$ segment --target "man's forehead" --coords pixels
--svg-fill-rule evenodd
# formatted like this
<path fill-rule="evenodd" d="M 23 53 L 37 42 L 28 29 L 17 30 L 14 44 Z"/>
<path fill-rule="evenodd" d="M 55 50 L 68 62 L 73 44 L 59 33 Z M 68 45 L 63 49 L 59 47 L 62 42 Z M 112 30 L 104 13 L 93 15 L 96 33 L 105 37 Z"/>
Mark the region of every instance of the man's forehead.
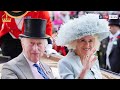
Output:
<path fill-rule="evenodd" d="M 41 42 L 46 40 L 47 39 L 35 38 L 23 38 L 27 41 L 40 41 Z"/>

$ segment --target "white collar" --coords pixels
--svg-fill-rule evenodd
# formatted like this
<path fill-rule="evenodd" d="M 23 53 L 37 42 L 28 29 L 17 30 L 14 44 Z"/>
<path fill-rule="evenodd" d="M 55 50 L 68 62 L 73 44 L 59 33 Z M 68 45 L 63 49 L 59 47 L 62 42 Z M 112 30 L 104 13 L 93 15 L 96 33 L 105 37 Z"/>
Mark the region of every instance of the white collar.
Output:
<path fill-rule="evenodd" d="M 30 66 L 34 66 L 32 65 L 35 64 L 35 63 L 30 60 L 26 57 L 24 53 L 23 54 Z M 36 64 L 40 65 L 39 64 L 39 60 Z"/>
<path fill-rule="evenodd" d="M 120 31 L 118 31 L 113 35 L 111 32 L 109 38 L 115 37 L 114 38 L 118 36 L 120 33 Z"/>

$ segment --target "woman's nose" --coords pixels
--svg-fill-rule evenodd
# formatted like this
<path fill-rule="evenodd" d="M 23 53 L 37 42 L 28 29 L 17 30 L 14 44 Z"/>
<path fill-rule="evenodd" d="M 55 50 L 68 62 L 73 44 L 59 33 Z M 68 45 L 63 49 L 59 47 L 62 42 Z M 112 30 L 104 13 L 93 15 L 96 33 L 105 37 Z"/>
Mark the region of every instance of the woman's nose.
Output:
<path fill-rule="evenodd" d="M 89 48 L 90 44 L 90 43 L 86 41 L 85 44 L 85 46 L 88 46 Z"/>

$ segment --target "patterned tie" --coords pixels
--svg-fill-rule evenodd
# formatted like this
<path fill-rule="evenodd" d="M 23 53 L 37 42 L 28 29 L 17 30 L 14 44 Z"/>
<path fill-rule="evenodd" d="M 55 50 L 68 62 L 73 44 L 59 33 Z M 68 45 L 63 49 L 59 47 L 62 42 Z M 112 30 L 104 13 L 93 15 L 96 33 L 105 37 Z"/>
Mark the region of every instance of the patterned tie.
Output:
<path fill-rule="evenodd" d="M 48 78 L 42 69 L 38 64 L 33 64 L 33 66 L 35 66 L 40 74 L 42 75 L 44 79 L 48 79 Z"/>

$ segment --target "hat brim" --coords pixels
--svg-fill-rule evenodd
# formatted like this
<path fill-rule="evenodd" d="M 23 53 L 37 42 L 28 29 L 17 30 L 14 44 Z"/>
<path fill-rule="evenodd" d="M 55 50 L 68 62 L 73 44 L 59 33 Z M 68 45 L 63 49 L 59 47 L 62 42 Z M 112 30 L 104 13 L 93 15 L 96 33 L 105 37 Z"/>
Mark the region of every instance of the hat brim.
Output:
<path fill-rule="evenodd" d="M 63 39 L 61 39 L 57 38 L 56 41 L 57 45 L 60 46 L 65 46 L 69 44 L 73 41 L 79 39 L 80 39 L 88 35 L 97 36 L 99 41 L 101 41 L 106 38 L 110 35 L 110 32 L 107 32 L 107 30 L 103 32 L 93 32 L 95 33 L 87 32 L 86 34 L 80 35 L 77 34 L 73 35 L 74 36 L 69 39 L 67 39 L 65 38 L 63 42 Z"/>
<path fill-rule="evenodd" d="M 41 37 L 33 37 L 22 34 L 20 34 L 19 37 L 22 38 L 27 38 L 40 39 L 46 39 L 51 38 L 49 36 Z"/>
<path fill-rule="evenodd" d="M 101 41 L 106 38 L 110 35 L 110 32 L 100 32 L 102 33 L 97 33 L 94 35 L 98 36 L 99 41 Z"/>

